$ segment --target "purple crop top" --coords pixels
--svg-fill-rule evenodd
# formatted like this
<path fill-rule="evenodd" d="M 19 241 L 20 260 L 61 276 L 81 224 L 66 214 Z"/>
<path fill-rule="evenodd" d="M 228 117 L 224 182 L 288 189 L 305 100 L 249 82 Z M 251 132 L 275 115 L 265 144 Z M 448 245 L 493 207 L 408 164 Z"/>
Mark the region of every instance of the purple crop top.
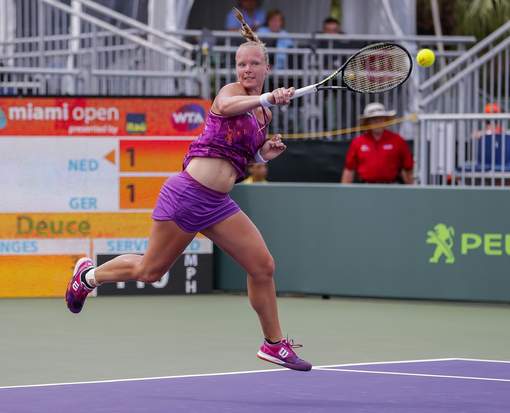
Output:
<path fill-rule="evenodd" d="M 256 153 L 265 141 L 268 124 L 268 116 L 265 109 L 263 109 L 265 125 L 260 125 L 254 113 L 250 112 L 229 117 L 221 116 L 210 111 L 205 123 L 205 128 L 203 132 L 190 146 L 188 152 L 184 159 L 183 166 L 184 170 L 193 157 L 202 157 L 221 158 L 230 161 L 237 173 L 236 183 L 242 181 L 246 176 L 246 168 L 248 163 L 253 160 Z"/>

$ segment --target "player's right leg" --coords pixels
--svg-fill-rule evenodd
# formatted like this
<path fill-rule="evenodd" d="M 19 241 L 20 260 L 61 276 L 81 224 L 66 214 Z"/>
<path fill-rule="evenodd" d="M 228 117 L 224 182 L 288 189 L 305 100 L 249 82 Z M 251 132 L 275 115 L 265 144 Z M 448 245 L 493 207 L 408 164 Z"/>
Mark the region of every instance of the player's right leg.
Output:
<path fill-rule="evenodd" d="M 294 349 L 301 346 L 283 337 L 278 316 L 275 285 L 273 277 L 274 269 L 274 261 L 259 231 L 247 215 L 241 211 L 235 214 L 201 232 L 226 252 L 248 272 L 247 280 L 248 294 L 251 305 L 257 313 L 265 339 L 257 354 L 259 358 L 291 369 L 305 371 L 311 370 L 312 365 L 298 356 Z"/>
<path fill-rule="evenodd" d="M 97 285 L 109 282 L 130 281 L 134 280 L 149 283 L 157 281 L 164 275 L 178 258 L 186 247 L 193 239 L 196 233 L 183 231 L 174 221 L 154 221 L 146 253 L 142 256 L 133 254 L 127 254 L 119 256 L 94 269 L 94 281 Z M 86 257 L 79 260 L 75 267 L 73 275 L 68 285 L 66 293 L 66 300 L 69 310 L 74 313 L 80 312 L 87 296 L 93 290 L 94 284 L 86 281 L 86 273 L 94 268 L 92 259 Z"/>

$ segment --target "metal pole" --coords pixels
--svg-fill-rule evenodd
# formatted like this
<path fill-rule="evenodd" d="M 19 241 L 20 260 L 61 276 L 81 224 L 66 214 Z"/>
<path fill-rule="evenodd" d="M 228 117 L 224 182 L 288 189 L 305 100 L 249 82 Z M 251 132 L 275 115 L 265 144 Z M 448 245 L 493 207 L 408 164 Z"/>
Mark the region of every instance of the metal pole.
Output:
<path fill-rule="evenodd" d="M 442 37 L 442 31 L 440 17 L 440 12 L 437 0 L 430 0 L 432 12 L 433 21 L 434 29 L 436 36 Z M 440 54 L 439 62 L 441 71 L 445 66 L 444 55 L 444 46 L 441 41 L 437 41 L 436 44 L 438 50 Z"/>
<path fill-rule="evenodd" d="M 428 160 L 427 153 L 427 124 L 425 120 L 419 119 L 419 124 L 418 122 L 419 127 L 420 145 L 420 163 L 419 167 L 420 185 L 423 186 L 427 185 L 427 175 L 426 168 Z"/>
<path fill-rule="evenodd" d="M 71 70 L 75 68 L 75 56 L 79 49 L 80 45 L 80 41 L 78 38 L 81 33 L 81 20 L 78 14 L 71 15 L 70 30 L 70 34 L 72 38 L 69 42 L 69 54 L 67 58 L 67 68 Z M 74 95 L 76 91 L 76 85 L 75 79 L 67 75 L 64 85 L 64 92 L 68 94 Z M 81 13 L 82 9 L 81 4 L 75 0 L 73 0 L 71 4 L 72 9 L 76 12 Z"/>

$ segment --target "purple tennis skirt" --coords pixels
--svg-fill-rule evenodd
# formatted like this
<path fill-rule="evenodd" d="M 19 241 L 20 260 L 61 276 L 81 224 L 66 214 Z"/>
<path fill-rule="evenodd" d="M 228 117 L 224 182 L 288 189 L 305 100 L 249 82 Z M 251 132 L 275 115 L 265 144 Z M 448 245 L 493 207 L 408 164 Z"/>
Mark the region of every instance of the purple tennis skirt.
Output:
<path fill-rule="evenodd" d="M 173 221 L 182 229 L 187 232 L 198 232 L 207 228 L 219 222 L 240 211 L 239 207 L 231 198 L 228 193 L 222 193 L 206 187 L 197 181 L 185 171 L 177 175 L 169 177 L 162 187 L 158 198 L 157 203 L 152 215 L 153 219 L 159 221 Z"/>

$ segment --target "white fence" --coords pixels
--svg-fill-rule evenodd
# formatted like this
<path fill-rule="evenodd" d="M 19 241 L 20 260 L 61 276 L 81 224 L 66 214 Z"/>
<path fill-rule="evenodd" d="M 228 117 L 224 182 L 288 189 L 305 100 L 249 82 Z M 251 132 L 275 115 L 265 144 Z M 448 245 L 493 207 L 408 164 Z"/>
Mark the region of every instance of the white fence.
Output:
<path fill-rule="evenodd" d="M 473 47 L 467 52 L 425 81 L 420 86 L 421 97 L 420 101 L 421 111 L 428 113 L 476 113 L 483 112 L 484 106 L 488 103 L 497 103 L 503 112 L 509 113 L 510 109 L 510 21 L 509 21 Z"/>
<path fill-rule="evenodd" d="M 510 186 L 510 114 L 423 114 L 419 116 L 419 136 L 415 143 L 415 158 L 417 162 L 417 176 L 421 185 L 483 186 Z"/>

